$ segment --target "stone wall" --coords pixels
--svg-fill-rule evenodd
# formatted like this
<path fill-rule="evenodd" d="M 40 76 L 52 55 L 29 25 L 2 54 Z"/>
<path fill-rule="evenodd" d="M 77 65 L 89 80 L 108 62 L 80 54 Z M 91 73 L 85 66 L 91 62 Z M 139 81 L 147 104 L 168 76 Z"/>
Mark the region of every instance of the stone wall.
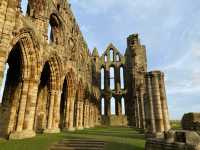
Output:
<path fill-rule="evenodd" d="M 0 123 L 0 136 L 15 139 L 21 139 L 35 136 L 35 132 L 42 132 L 49 133 L 60 132 L 60 130 L 72 130 L 93 127 L 96 125 L 98 116 L 98 100 L 99 92 L 97 88 L 94 88 L 92 81 L 92 64 L 91 55 L 79 27 L 71 10 L 70 5 L 67 1 L 61 1 L 53 0 L 47 1 L 29 0 L 26 15 L 21 12 L 21 0 L 1 0 L 0 3 L 0 54 L 0 82 L 4 77 L 4 67 L 7 63 L 9 67 L 6 79 L 4 94 L 1 106 Z M 48 36 L 49 32 L 52 35 Z"/>
<path fill-rule="evenodd" d="M 101 125 L 110 126 L 123 126 L 127 127 L 128 125 L 127 116 L 121 115 L 123 116 L 119 116 L 111 115 L 110 117 L 104 116 L 101 117 Z"/>
<path fill-rule="evenodd" d="M 181 122 L 182 128 L 185 130 L 189 130 L 200 131 L 200 113 L 186 113 L 188 114 L 184 114 L 184 115 Z"/>
<path fill-rule="evenodd" d="M 186 131 L 171 131 L 167 133 L 165 133 L 165 138 L 161 139 L 157 138 L 151 139 L 147 139 L 146 145 L 145 146 L 145 150 L 199 150 L 200 148 L 200 136 L 196 132 Z"/>

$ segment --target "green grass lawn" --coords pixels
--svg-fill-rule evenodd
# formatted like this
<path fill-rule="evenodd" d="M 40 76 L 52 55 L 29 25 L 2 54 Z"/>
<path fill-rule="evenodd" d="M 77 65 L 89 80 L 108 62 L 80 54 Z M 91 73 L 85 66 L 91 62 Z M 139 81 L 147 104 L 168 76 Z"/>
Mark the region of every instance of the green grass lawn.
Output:
<path fill-rule="evenodd" d="M 177 130 L 181 130 L 182 129 L 181 124 L 181 122 L 179 121 L 171 121 L 171 125 L 172 129 Z"/>
<path fill-rule="evenodd" d="M 53 144 L 63 139 L 71 139 L 78 138 L 76 139 L 84 138 L 88 138 L 105 141 L 107 143 L 106 146 L 106 150 L 144 150 L 145 141 L 144 136 L 145 135 L 141 134 L 134 129 L 128 128 L 119 128 L 115 127 L 115 128 L 108 127 L 106 128 L 100 128 L 86 129 L 81 131 L 69 132 L 64 132 L 57 134 L 47 134 L 37 135 L 37 137 L 31 139 L 19 140 L 9 140 L 11 141 L 0 140 L 0 150 L 46 150 Z"/>

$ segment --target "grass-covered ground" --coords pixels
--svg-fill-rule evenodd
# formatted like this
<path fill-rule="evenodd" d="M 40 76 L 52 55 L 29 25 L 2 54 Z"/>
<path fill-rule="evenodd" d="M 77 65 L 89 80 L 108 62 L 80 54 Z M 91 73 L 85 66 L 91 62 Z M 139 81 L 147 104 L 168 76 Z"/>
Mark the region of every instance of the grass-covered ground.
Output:
<path fill-rule="evenodd" d="M 144 137 L 145 136 L 134 129 L 128 128 L 112 128 L 108 127 L 110 128 L 102 128 L 86 129 L 81 131 L 69 132 L 64 132 L 57 134 L 49 134 L 37 135 L 37 137 L 31 139 L 19 140 L 12 140 L 10 141 L 0 140 L 0 150 L 46 150 L 53 144 L 63 139 L 86 138 L 101 140 L 106 142 L 106 150 L 144 150 L 145 141 Z"/>
<path fill-rule="evenodd" d="M 179 121 L 171 121 L 171 125 L 172 129 L 177 130 L 181 130 L 182 129 L 181 124 L 181 122 Z"/>

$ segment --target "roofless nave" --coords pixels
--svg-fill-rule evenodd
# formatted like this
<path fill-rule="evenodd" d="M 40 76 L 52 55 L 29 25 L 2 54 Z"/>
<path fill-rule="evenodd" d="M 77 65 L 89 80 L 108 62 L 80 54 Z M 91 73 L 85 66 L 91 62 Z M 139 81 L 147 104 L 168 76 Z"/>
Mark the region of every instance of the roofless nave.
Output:
<path fill-rule="evenodd" d="M 127 39 L 127 47 L 125 55 L 121 54 L 114 45 L 110 44 L 102 56 L 99 56 L 96 48 L 91 55 L 79 27 L 66 0 L 29 0 L 26 15 L 21 14 L 21 0 L 0 0 L 0 77 L 6 79 L 2 102 L 0 108 L 0 135 L 10 139 L 19 139 L 33 137 L 38 132 L 51 133 L 60 132 L 60 130 L 71 130 L 87 128 L 103 125 L 114 125 L 131 126 L 144 129 L 148 135 L 159 135 L 164 131 L 168 131 L 170 127 L 166 97 L 164 83 L 164 73 L 157 71 L 147 72 L 147 68 L 146 51 L 145 46 L 141 44 L 137 34 L 130 35 Z M 114 113 L 111 115 L 111 108 L 115 108 Z M 49 37 L 47 33 L 51 33 Z M 4 77 L 5 72 L 7 73 Z"/>

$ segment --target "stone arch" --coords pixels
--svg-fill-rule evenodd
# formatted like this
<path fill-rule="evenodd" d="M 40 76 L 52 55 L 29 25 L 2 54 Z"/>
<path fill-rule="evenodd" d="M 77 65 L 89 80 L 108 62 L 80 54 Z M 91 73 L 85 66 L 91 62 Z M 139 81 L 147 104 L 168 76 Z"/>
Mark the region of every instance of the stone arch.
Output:
<path fill-rule="evenodd" d="M 24 28 L 19 31 L 16 35 L 12 41 L 12 45 L 9 46 L 10 49 L 7 56 L 6 61 L 9 66 L 5 87 L 2 107 L 1 118 L 5 118 L 0 120 L 0 134 L 3 136 L 7 136 L 11 133 L 20 132 L 24 130 L 28 126 L 30 126 L 30 121 L 25 127 L 26 118 L 27 114 L 25 112 L 28 108 L 30 102 L 34 102 L 36 98 L 34 94 L 30 97 L 30 94 L 34 88 L 33 87 L 37 79 L 37 67 L 39 60 L 38 47 L 35 46 L 36 44 L 34 40 L 32 31 Z"/>
<path fill-rule="evenodd" d="M 55 54 L 52 54 L 43 66 L 42 71 L 40 77 L 40 82 L 38 86 L 37 103 L 35 119 L 35 127 L 34 127 L 37 132 L 41 132 L 46 131 L 44 132 L 49 132 L 49 130 L 54 130 L 58 129 L 59 125 L 59 113 L 60 99 L 61 91 L 60 93 L 61 87 L 62 66 L 62 62 L 59 56 Z"/>
<path fill-rule="evenodd" d="M 64 78 L 62 89 L 61 99 L 60 108 L 60 125 L 59 125 L 61 129 L 66 128 L 73 127 L 73 125 L 74 105 L 75 87 L 75 82 L 74 75 L 75 75 L 72 69 L 70 69 L 67 73 L 65 77 Z"/>

